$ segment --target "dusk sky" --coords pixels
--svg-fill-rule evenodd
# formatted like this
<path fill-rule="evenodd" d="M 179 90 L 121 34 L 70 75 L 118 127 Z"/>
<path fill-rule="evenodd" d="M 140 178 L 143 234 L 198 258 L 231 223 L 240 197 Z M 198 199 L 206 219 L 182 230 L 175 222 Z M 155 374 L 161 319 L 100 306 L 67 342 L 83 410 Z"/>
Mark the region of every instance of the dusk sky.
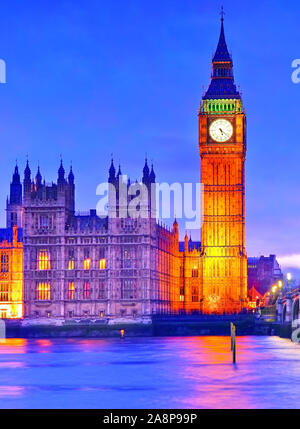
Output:
<path fill-rule="evenodd" d="M 34 176 L 39 161 L 43 177 L 48 182 L 56 179 L 61 153 L 67 172 L 72 161 L 76 187 L 76 208 L 81 211 L 96 207 L 96 186 L 107 179 L 112 152 L 116 164 L 121 163 L 122 171 L 133 179 L 140 178 L 146 152 L 150 163 L 152 158 L 158 182 L 199 182 L 199 165 L 197 113 L 203 91 L 209 85 L 211 60 L 219 38 L 221 3 L 225 11 L 225 34 L 228 47 L 233 56 L 235 81 L 241 88 L 247 119 L 246 196 L 246 243 L 248 256 L 274 253 L 285 258 L 280 260 L 287 265 L 292 255 L 300 255 L 300 132 L 300 84 L 294 84 L 291 79 L 293 59 L 300 58 L 299 27 L 300 1 L 250 1 L 154 0 L 150 2 L 134 0 L 97 1 L 29 0 L 2 3 L 0 20 L 0 56 L 7 64 L 7 84 L 0 84 L 0 106 L 1 162 L 0 193 L 1 225 L 5 226 L 5 202 L 16 158 L 23 175 L 27 153 Z M 300 267 L 300 256 L 294 257 L 292 265 Z M 181 221 L 181 239 L 185 232 Z"/>

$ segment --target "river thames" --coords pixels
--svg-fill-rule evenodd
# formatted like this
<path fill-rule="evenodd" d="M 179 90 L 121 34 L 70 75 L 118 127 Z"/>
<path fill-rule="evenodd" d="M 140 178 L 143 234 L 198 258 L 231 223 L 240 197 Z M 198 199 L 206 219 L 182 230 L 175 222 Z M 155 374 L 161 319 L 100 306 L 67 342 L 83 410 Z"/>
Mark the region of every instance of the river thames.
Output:
<path fill-rule="evenodd" d="M 300 345 L 274 336 L 266 337 L 237 337 L 237 365 L 231 364 L 230 337 L 203 337 L 168 337 L 109 339 L 9 339 L 0 342 L 0 408 L 185 408 L 300 408 Z"/>

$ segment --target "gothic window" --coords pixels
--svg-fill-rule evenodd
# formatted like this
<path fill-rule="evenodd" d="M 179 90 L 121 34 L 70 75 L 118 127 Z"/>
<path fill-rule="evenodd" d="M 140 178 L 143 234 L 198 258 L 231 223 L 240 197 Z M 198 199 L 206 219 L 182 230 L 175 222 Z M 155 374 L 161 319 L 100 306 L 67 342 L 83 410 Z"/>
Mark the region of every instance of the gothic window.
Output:
<path fill-rule="evenodd" d="M 45 270 L 49 270 L 51 269 L 50 258 L 49 252 L 46 250 L 40 250 L 38 254 L 38 258 L 37 269 L 42 271 Z"/>
<path fill-rule="evenodd" d="M 122 257 L 123 255 L 123 268 L 130 268 L 135 267 L 135 255 L 133 250 L 129 247 L 130 248 L 125 248 L 124 247 Z"/>
<path fill-rule="evenodd" d="M 1 302 L 8 301 L 9 299 L 9 285 L 7 284 L 0 284 L 0 300 Z"/>
<path fill-rule="evenodd" d="M 100 282 L 99 284 L 99 288 L 98 299 L 106 299 L 106 289 L 105 284 L 104 282 Z"/>
<path fill-rule="evenodd" d="M 1 309 L 0 314 L 0 318 L 2 319 L 6 319 L 7 317 L 7 310 L 5 309 Z"/>
<path fill-rule="evenodd" d="M 84 256 L 85 260 L 87 257 L 88 259 L 90 255 L 89 248 L 84 248 Z"/>
<path fill-rule="evenodd" d="M 70 270 L 74 270 L 75 263 L 74 250 L 75 249 L 69 249 L 68 256 L 68 269 Z"/>
<path fill-rule="evenodd" d="M 6 273 L 9 272 L 9 257 L 8 253 L 2 253 L 1 256 L 1 271 L 2 273 Z"/>
<path fill-rule="evenodd" d="M 89 270 L 91 268 L 91 264 L 90 253 L 88 248 L 85 248 L 84 251 L 84 270 Z"/>
<path fill-rule="evenodd" d="M 106 259 L 104 258 L 102 259 L 100 259 L 99 264 L 99 268 L 100 270 L 104 270 L 106 267 Z"/>
<path fill-rule="evenodd" d="M 123 299 L 130 300 L 135 299 L 137 298 L 136 281 L 134 280 L 123 280 L 121 292 L 121 298 Z"/>
<path fill-rule="evenodd" d="M 52 299 L 51 298 L 51 287 L 49 282 L 38 282 L 36 286 L 36 300 L 40 301 L 44 301 Z"/>
<path fill-rule="evenodd" d="M 192 302 L 198 302 L 199 300 L 199 294 L 198 287 L 192 287 Z"/>
<path fill-rule="evenodd" d="M 44 229 L 48 229 L 49 227 L 49 217 L 47 215 L 44 215 L 40 216 L 40 227 Z"/>
<path fill-rule="evenodd" d="M 194 268 L 193 270 L 192 268 L 192 277 L 195 277 L 193 278 L 198 277 L 198 268 Z"/>
<path fill-rule="evenodd" d="M 90 258 L 86 258 L 85 260 L 84 258 L 84 270 L 89 270 L 91 266 L 91 260 Z"/>
<path fill-rule="evenodd" d="M 90 287 L 90 283 L 88 282 L 84 282 L 83 298 L 84 299 L 90 299 L 90 291 L 91 293 Z"/>
<path fill-rule="evenodd" d="M 68 285 L 68 299 L 70 300 L 74 300 L 75 298 L 75 289 L 74 282 L 69 282 Z"/>
<path fill-rule="evenodd" d="M 105 249 L 104 247 L 100 247 L 99 252 L 99 259 L 104 259 L 105 257 Z"/>
<path fill-rule="evenodd" d="M 17 224 L 17 213 L 13 212 L 11 214 L 11 226 L 16 226 Z"/>

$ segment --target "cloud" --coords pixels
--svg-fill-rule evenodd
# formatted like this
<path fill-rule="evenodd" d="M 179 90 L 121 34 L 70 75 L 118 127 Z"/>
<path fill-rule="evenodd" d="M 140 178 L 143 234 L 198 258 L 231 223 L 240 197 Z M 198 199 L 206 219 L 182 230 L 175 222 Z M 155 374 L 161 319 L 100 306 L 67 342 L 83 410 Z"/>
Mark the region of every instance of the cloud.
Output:
<path fill-rule="evenodd" d="M 295 268 L 300 269 L 300 254 L 291 254 L 293 255 L 278 256 L 277 259 L 280 265 L 285 268 L 289 267 L 290 268 Z"/>

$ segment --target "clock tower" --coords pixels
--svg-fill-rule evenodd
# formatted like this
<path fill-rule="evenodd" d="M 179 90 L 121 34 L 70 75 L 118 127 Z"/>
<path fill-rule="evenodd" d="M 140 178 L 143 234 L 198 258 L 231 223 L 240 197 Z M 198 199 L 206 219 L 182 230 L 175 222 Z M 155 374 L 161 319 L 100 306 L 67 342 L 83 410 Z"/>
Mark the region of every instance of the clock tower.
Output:
<path fill-rule="evenodd" d="M 201 182 L 203 186 L 203 204 L 202 208 L 203 220 L 201 232 L 201 267 L 202 311 L 206 313 L 231 313 L 241 311 L 245 306 L 247 295 L 247 258 L 245 248 L 245 166 L 246 144 L 246 118 L 241 97 L 234 83 L 232 58 L 228 51 L 225 39 L 222 12 L 221 23 L 221 30 L 218 45 L 212 60 L 212 72 L 210 84 L 202 99 L 201 107 L 199 113 L 199 147 L 201 162 Z"/>

